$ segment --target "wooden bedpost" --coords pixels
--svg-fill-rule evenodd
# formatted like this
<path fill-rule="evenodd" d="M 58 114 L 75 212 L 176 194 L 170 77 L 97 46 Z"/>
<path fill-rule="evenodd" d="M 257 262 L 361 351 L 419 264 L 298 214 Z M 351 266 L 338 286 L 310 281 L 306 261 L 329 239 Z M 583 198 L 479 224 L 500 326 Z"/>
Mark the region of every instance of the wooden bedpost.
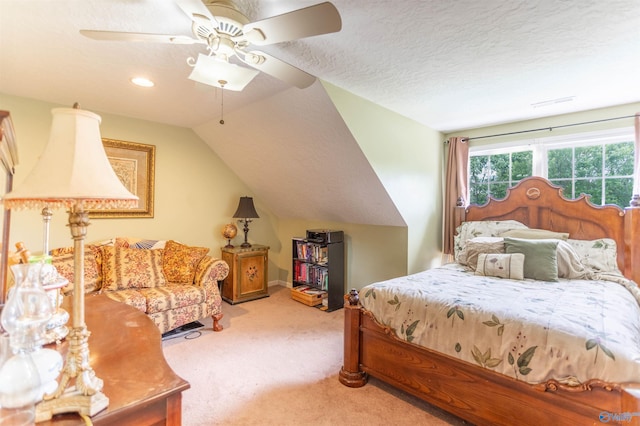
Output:
<path fill-rule="evenodd" d="M 367 381 L 367 375 L 359 369 L 360 341 L 359 330 L 360 326 L 361 310 L 359 304 L 359 298 L 357 289 L 352 289 L 349 294 L 345 295 L 344 314 L 344 356 L 343 365 L 339 373 L 339 381 L 344 385 L 350 387 L 361 387 L 365 385 Z"/>
<path fill-rule="evenodd" d="M 625 221 L 624 228 L 625 254 L 624 271 L 622 271 L 625 276 L 631 279 L 640 286 L 640 207 L 635 206 L 625 208 Z"/>

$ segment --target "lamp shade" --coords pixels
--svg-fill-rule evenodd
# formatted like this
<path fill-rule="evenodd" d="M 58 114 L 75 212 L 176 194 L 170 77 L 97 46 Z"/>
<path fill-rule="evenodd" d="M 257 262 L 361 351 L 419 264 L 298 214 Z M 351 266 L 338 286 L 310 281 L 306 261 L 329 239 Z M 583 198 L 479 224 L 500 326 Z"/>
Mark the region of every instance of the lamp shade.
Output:
<path fill-rule="evenodd" d="M 46 206 L 56 208 L 76 206 L 87 209 L 132 208 L 137 206 L 138 197 L 125 188 L 115 173 L 105 153 L 99 129 L 101 117 L 91 112 L 74 108 L 58 108 L 52 110 L 53 118 L 49 141 L 35 167 L 19 186 L 4 196 L 3 201 L 7 208 L 42 208 Z"/>
<path fill-rule="evenodd" d="M 240 198 L 239 204 L 237 209 L 232 218 L 244 218 L 242 219 L 260 218 L 256 211 L 254 205 L 252 197 L 245 197 Z"/>

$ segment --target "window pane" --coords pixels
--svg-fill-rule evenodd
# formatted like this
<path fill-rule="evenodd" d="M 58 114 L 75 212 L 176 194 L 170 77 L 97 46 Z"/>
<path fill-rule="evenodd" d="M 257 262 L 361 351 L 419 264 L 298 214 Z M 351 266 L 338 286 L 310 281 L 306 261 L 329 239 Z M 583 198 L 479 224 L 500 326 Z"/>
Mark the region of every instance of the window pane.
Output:
<path fill-rule="evenodd" d="M 563 191 L 562 195 L 566 198 L 570 199 L 575 198 L 573 194 L 573 181 L 569 179 L 565 179 L 567 180 L 550 180 L 550 182 L 563 188 Z"/>
<path fill-rule="evenodd" d="M 605 176 L 628 176 L 633 174 L 634 158 L 634 149 L 633 142 L 623 142 L 621 143 L 611 144 L 605 146 Z"/>
<path fill-rule="evenodd" d="M 565 141 L 554 140 L 549 143 L 568 143 L 564 145 L 551 145 L 557 148 L 549 148 L 545 139 L 539 147 L 542 154 L 540 158 L 546 158 L 547 165 L 534 164 L 533 151 L 519 151 L 508 154 L 493 154 L 493 152 L 505 152 L 503 147 L 492 148 L 479 157 L 470 156 L 471 163 L 470 190 L 474 192 L 473 184 L 484 184 L 483 188 L 475 189 L 477 203 L 485 203 L 487 195 L 497 199 L 504 198 L 506 188 L 533 174 L 535 170 L 546 171 L 546 177 L 554 184 L 560 186 L 565 197 L 571 199 L 579 196 L 583 193 L 589 195 L 592 203 L 597 205 L 608 204 L 616 204 L 622 207 L 628 206 L 631 195 L 634 169 L 634 156 L 635 146 L 632 135 L 625 132 L 612 132 L 611 139 L 596 135 L 597 138 L 573 139 L 570 144 Z M 606 143 L 610 140 L 623 141 Z"/>
<path fill-rule="evenodd" d="M 549 179 L 562 178 L 571 178 L 573 169 L 572 166 L 572 148 L 566 148 L 562 149 L 548 150 L 548 175 Z"/>
<path fill-rule="evenodd" d="M 497 155 L 491 155 L 492 182 L 498 181 L 499 182 L 504 182 L 509 181 L 509 154 L 501 154 Z M 493 192 L 493 190 L 490 191 Z"/>
<path fill-rule="evenodd" d="M 501 199 L 505 198 L 506 195 L 506 191 L 508 187 L 508 183 L 497 183 L 495 184 L 490 184 L 490 194 L 493 198 L 497 199 Z"/>
<path fill-rule="evenodd" d="M 575 177 L 579 178 L 584 177 L 602 177 L 602 146 L 589 146 L 587 147 L 581 147 L 575 148 Z"/>
<path fill-rule="evenodd" d="M 522 152 L 517 152 L 512 154 L 512 179 L 513 183 L 517 182 L 524 178 L 532 175 L 533 165 L 533 151 L 524 151 Z"/>
<path fill-rule="evenodd" d="M 586 194 L 591 195 L 590 201 L 594 204 L 598 205 L 602 205 L 602 179 L 582 179 L 576 180 L 575 187 L 575 193 L 576 197 L 582 194 Z"/>
<path fill-rule="evenodd" d="M 606 190 L 605 201 L 606 204 L 615 204 L 621 207 L 628 207 L 632 196 L 633 184 L 633 178 L 610 178 L 605 180 L 605 186 Z"/>
<path fill-rule="evenodd" d="M 470 181 L 473 187 L 473 183 L 478 183 L 487 182 L 489 173 L 488 164 L 489 156 L 479 156 L 475 157 L 470 157 Z"/>
<path fill-rule="evenodd" d="M 488 185 L 470 185 L 470 198 L 469 203 L 472 204 L 484 205 L 488 200 Z"/>

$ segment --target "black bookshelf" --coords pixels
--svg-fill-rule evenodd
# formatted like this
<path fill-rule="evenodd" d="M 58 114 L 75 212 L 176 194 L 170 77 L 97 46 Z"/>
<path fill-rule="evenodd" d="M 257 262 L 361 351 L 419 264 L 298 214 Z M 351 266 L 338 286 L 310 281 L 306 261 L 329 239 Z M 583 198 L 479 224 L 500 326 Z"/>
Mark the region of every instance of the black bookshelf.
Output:
<path fill-rule="evenodd" d="M 322 305 L 317 305 L 321 310 L 332 311 L 343 307 L 345 290 L 344 249 L 344 236 L 343 231 L 323 230 L 307 230 L 306 238 L 292 238 L 292 283 L 294 288 L 301 286 L 308 286 L 320 291 L 327 291 L 327 296 Z"/>

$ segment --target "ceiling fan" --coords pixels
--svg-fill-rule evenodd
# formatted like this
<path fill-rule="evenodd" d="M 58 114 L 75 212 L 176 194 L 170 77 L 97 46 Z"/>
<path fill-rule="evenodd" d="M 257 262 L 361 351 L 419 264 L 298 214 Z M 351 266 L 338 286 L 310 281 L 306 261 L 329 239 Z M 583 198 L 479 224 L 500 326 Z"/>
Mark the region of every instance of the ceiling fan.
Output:
<path fill-rule="evenodd" d="M 261 20 L 252 23 L 230 0 L 174 0 L 180 8 L 192 21 L 192 36 L 92 30 L 80 30 L 81 34 L 92 39 L 112 41 L 155 42 L 178 44 L 202 44 L 206 46 L 207 54 L 199 54 L 197 59 L 190 57 L 186 62 L 194 68 L 189 79 L 229 90 L 242 90 L 260 71 L 300 88 L 308 87 L 315 81 L 316 77 L 292 65 L 261 51 L 250 49 L 251 46 L 262 46 L 340 31 L 342 26 L 340 14 L 332 3 L 325 2 Z M 229 62 L 234 57 L 253 68 L 242 67 Z"/>

